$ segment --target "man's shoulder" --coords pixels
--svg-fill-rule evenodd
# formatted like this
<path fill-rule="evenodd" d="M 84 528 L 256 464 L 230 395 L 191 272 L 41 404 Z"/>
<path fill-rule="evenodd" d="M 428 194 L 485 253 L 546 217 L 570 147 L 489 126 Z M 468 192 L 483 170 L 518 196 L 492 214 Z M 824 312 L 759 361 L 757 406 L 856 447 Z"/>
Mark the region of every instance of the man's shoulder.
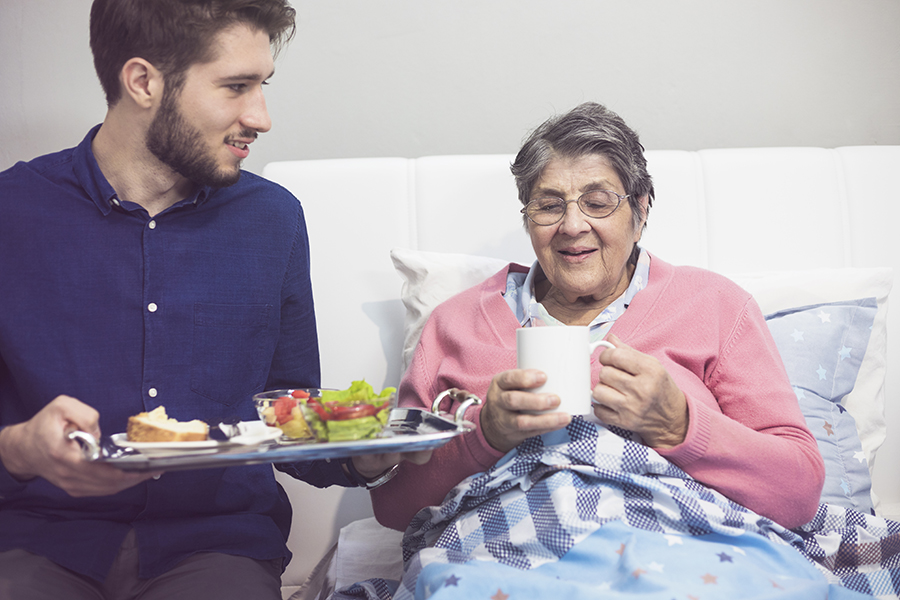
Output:
<path fill-rule="evenodd" d="M 297 198 L 288 190 L 279 184 L 254 173 L 241 170 L 241 176 L 236 184 L 232 187 L 243 192 L 251 191 L 260 193 L 272 198 L 276 201 L 282 201 L 289 200 L 293 202 L 297 202 Z"/>
<path fill-rule="evenodd" d="M 212 194 L 223 200 L 237 199 L 252 200 L 253 205 L 257 207 L 263 206 L 265 210 L 286 211 L 290 213 L 297 213 L 300 209 L 300 202 L 289 190 L 278 184 L 248 171 L 242 171 L 238 182 L 233 185 L 215 190 Z"/>
<path fill-rule="evenodd" d="M 0 172 L 0 212 L 9 223 L 16 220 L 15 214 L 24 217 L 46 210 L 46 200 L 55 198 L 77 196 L 81 194 L 79 182 L 75 173 L 72 148 L 37 157 L 27 161 L 21 161 L 4 171 Z"/>
<path fill-rule="evenodd" d="M 68 148 L 36 157 L 26 161 L 20 161 L 0 173 L 0 178 L 6 186 L 18 183 L 32 184 L 42 180 L 52 182 L 62 177 L 71 177 L 74 148 Z"/>

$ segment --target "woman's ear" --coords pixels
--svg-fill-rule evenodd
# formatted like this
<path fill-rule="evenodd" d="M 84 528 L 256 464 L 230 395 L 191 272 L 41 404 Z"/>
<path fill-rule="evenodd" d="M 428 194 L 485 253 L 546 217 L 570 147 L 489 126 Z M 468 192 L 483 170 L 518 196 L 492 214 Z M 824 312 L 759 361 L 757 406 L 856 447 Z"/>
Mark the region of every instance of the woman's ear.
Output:
<path fill-rule="evenodd" d="M 645 195 L 638 199 L 641 207 L 642 215 L 642 224 L 645 225 L 647 220 L 649 207 L 649 195 Z"/>
<path fill-rule="evenodd" d="M 647 222 L 649 207 L 649 195 L 641 196 L 638 201 L 640 208 L 641 215 L 640 216 L 640 222 L 635 231 L 634 243 L 638 243 L 640 241 L 642 234 Z"/>
<path fill-rule="evenodd" d="M 150 109 L 162 99 L 163 82 L 162 73 L 156 69 L 153 65 L 144 59 L 136 57 L 128 60 L 123 67 L 120 76 L 120 83 L 123 88 L 123 96 L 129 97 L 138 107 Z"/>

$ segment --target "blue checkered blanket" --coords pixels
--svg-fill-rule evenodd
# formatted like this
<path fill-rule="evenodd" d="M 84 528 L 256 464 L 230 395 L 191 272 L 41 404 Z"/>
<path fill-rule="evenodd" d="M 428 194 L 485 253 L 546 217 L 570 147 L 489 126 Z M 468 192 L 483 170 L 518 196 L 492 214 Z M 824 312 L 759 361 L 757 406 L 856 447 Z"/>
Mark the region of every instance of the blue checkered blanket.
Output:
<path fill-rule="evenodd" d="M 613 430 L 576 418 L 566 429 L 526 441 L 488 471 L 469 477 L 451 491 L 440 506 L 423 509 L 409 525 L 403 540 L 404 573 L 401 581 L 369 580 L 338 591 L 334 597 L 397 600 L 413 598 L 483 598 L 487 600 L 565 596 L 567 600 L 585 598 L 698 599 L 772 598 L 801 599 L 900 598 L 900 524 L 831 505 L 822 505 L 813 521 L 799 530 L 788 530 L 703 486 L 652 450 Z"/>

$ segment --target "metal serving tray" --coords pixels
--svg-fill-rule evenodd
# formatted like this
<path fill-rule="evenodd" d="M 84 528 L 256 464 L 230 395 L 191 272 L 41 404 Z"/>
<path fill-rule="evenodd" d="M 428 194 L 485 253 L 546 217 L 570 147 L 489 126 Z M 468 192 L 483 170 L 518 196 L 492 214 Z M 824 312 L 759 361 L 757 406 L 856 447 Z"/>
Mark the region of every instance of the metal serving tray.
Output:
<path fill-rule="evenodd" d="M 475 425 L 461 419 L 460 413 L 455 420 L 446 415 L 415 408 L 393 408 L 390 414 L 387 426 L 379 438 L 342 442 L 324 442 L 287 440 L 283 438 L 266 440 L 254 445 L 238 444 L 228 441 L 204 445 L 195 449 L 167 449 L 163 451 L 138 450 L 117 445 L 112 438 L 102 438 L 99 442 L 85 432 L 76 432 L 70 436 L 80 442 L 88 460 L 106 463 L 126 471 L 147 471 L 158 470 L 173 471 L 268 463 L 286 463 L 333 458 L 342 458 L 356 455 L 420 451 L 438 448 L 458 436 L 473 430 Z"/>

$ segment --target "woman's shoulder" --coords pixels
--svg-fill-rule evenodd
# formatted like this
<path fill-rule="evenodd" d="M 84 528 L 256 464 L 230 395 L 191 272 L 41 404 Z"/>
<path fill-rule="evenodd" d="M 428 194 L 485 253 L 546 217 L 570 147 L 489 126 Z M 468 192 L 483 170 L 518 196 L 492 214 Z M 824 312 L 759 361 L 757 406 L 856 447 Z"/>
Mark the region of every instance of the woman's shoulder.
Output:
<path fill-rule="evenodd" d="M 439 317 L 455 318 L 462 312 L 468 312 L 483 304 L 486 299 L 496 298 L 505 304 L 502 295 L 506 290 L 507 280 L 510 273 L 527 273 L 529 268 L 515 263 L 509 263 L 498 271 L 477 284 L 457 292 L 436 306 L 433 311 L 433 315 Z"/>
<path fill-rule="evenodd" d="M 703 268 L 691 266 L 680 266 L 675 268 L 675 273 L 677 277 L 694 282 L 700 282 L 720 288 L 741 289 L 739 285 L 725 275 Z"/>
<path fill-rule="evenodd" d="M 650 284 L 654 284 L 654 275 L 656 275 L 659 282 L 672 292 L 686 293 L 694 295 L 701 294 L 715 294 L 723 299 L 730 297 L 737 301 L 745 302 L 751 295 L 731 279 L 724 275 L 705 268 L 685 265 L 672 265 L 654 256 L 651 260 Z"/>

